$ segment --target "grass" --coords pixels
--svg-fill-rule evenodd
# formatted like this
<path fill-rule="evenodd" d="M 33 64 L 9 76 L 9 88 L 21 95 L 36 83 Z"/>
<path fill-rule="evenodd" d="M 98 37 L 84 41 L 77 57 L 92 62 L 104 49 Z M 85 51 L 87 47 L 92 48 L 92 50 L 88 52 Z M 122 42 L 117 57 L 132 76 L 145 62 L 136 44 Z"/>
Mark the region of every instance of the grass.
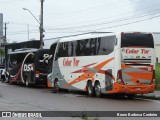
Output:
<path fill-rule="evenodd" d="M 160 90 L 160 64 L 156 64 L 156 74 L 155 72 L 156 76 L 156 82 L 155 80 L 156 84 L 156 90 Z"/>
<path fill-rule="evenodd" d="M 83 117 L 82 120 L 100 120 L 98 118 L 88 117 Z"/>
<path fill-rule="evenodd" d="M 89 117 L 85 114 L 82 114 L 82 120 L 99 120 L 99 118 L 97 117 Z"/>
<path fill-rule="evenodd" d="M 135 96 L 137 97 L 136 98 L 151 99 L 152 100 L 160 100 L 160 99 L 159 95 L 158 97 L 154 95 L 149 96 L 145 95 L 141 94 L 143 95 L 140 94 Z"/>

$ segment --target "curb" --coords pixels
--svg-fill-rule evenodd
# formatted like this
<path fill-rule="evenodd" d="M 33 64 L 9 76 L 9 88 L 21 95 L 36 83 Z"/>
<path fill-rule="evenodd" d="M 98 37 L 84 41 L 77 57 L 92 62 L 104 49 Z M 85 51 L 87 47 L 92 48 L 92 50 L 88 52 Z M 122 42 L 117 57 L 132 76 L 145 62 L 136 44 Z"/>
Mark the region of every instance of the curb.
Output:
<path fill-rule="evenodd" d="M 142 98 L 154 100 L 160 100 L 160 91 L 155 91 L 154 93 L 144 94 L 139 94 L 135 96 L 138 98 Z"/>

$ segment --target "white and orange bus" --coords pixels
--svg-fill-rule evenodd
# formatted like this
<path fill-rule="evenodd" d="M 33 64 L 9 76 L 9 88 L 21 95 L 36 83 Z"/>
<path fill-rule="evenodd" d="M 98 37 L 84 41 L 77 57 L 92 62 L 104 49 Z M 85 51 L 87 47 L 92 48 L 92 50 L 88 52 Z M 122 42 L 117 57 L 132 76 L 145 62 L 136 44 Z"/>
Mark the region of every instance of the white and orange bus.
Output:
<path fill-rule="evenodd" d="M 94 32 L 90 33 L 62 38 L 58 42 L 53 44 L 50 49 L 54 53 L 52 71 L 48 76 L 48 86 L 53 87 L 57 90 L 62 89 L 86 91 L 90 97 L 95 94 L 98 98 L 102 94 L 110 94 L 121 93 L 126 95 L 130 97 L 136 94 L 143 94 L 150 93 L 154 92 L 155 88 L 155 61 L 154 42 L 153 38 L 152 33 L 132 32 L 111 33 L 103 32 Z"/>

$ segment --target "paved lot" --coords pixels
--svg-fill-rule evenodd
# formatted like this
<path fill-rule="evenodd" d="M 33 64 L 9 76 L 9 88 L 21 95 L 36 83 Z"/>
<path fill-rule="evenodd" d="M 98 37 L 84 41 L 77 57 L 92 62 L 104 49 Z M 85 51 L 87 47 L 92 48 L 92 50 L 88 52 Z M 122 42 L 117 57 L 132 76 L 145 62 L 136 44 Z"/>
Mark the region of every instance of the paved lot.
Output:
<path fill-rule="evenodd" d="M 133 100 L 125 99 L 121 99 L 105 96 L 101 98 L 90 98 L 85 95 L 85 94 L 73 92 L 68 92 L 56 93 L 51 89 L 41 87 L 35 88 L 27 88 L 23 86 L 13 85 L 12 85 L 5 83 L 0 83 L 0 111 L 160 111 L 160 101 L 153 100 L 139 99 L 131 99 Z M 69 120 L 82 120 L 82 118 L 78 117 L 69 117 L 65 118 L 59 117 L 55 117 L 57 118 L 29 118 L 31 120 L 54 120 L 52 119 L 59 120 L 64 120 L 62 119 Z M 118 120 L 116 119 L 123 120 L 129 120 L 127 119 L 134 120 L 143 120 L 143 119 L 147 120 L 151 120 L 153 118 L 130 118 L 122 117 L 120 118 L 98 117 L 98 120 L 107 120 L 105 119 L 111 120 L 109 119 Z M 18 120 L 22 118 L 20 118 L 13 118 L 10 120 Z M 155 117 L 154 119 L 155 119 L 159 120 L 160 119 Z M 7 119 L 7 120 L 10 118 L 3 118 L 4 120 Z M 27 119 L 28 118 L 23 118 L 23 119 Z"/>

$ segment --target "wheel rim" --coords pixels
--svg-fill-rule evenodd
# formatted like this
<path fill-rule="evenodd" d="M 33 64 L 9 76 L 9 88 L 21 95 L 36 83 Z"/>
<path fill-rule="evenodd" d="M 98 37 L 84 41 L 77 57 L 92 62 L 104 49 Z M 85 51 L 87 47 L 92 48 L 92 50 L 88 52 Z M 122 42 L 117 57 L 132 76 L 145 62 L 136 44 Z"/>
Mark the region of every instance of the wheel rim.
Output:
<path fill-rule="evenodd" d="M 100 84 L 97 84 L 95 87 L 95 92 L 96 96 L 100 96 L 101 92 L 101 88 Z"/>
<path fill-rule="evenodd" d="M 28 81 L 29 80 L 26 80 L 26 84 L 27 88 L 29 84 Z"/>
<path fill-rule="evenodd" d="M 56 81 L 55 84 L 55 88 L 57 92 L 59 89 L 59 81 Z"/>
<path fill-rule="evenodd" d="M 88 86 L 88 93 L 91 94 L 92 94 L 92 90 L 91 86 Z"/>
<path fill-rule="evenodd" d="M 90 97 L 93 93 L 93 88 L 91 83 L 88 83 L 87 88 L 88 94 Z"/>

